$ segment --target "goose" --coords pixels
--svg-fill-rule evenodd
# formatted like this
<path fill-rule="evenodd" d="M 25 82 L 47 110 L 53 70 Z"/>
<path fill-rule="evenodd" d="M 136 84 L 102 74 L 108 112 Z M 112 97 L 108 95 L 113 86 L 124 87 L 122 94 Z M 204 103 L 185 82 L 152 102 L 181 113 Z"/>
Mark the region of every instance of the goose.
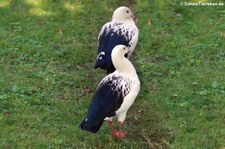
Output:
<path fill-rule="evenodd" d="M 80 125 L 81 130 L 82 129 L 93 133 L 97 133 L 105 120 L 109 121 L 109 125 L 113 136 L 119 139 L 123 138 L 127 134 L 122 131 L 122 125 L 126 117 L 127 112 L 133 103 L 139 92 L 140 88 L 140 82 L 138 76 L 134 67 L 132 64 L 125 56 L 129 51 L 128 47 L 124 45 L 118 45 L 113 48 L 111 55 L 112 62 L 116 70 L 112 73 L 103 78 L 98 85 L 94 95 L 92 99 L 86 116 Z M 116 132 L 113 125 L 113 118 L 115 117 L 117 118 L 119 127 L 119 131 Z"/>
<path fill-rule="evenodd" d="M 107 72 L 107 73 L 111 73 L 115 71 L 115 67 L 113 65 L 111 57 L 111 53 L 113 48 L 117 45 L 121 44 L 126 46 L 130 49 L 128 53 L 127 52 L 126 57 L 128 57 L 131 55 L 135 48 L 138 40 L 138 36 L 139 32 L 137 27 L 135 24 L 135 18 L 132 12 L 128 7 L 122 6 L 121 6 L 114 11 L 111 21 L 103 25 L 100 32 L 98 36 L 98 54 L 95 66 L 95 68 L 100 68 L 108 71 Z"/>

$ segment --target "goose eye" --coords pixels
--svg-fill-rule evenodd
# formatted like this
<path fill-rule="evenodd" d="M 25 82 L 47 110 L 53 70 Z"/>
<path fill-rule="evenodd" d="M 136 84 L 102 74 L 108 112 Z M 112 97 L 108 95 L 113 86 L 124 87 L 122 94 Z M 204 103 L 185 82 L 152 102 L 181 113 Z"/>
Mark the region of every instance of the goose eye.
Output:
<path fill-rule="evenodd" d="M 125 50 L 125 47 L 122 49 Z"/>
<path fill-rule="evenodd" d="M 129 13 L 128 9 L 126 12 Z"/>

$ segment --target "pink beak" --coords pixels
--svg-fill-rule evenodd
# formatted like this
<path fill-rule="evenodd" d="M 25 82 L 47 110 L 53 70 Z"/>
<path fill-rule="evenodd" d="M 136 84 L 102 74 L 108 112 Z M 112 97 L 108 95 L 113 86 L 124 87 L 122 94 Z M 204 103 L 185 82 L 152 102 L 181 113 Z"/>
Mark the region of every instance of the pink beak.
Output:
<path fill-rule="evenodd" d="M 130 48 L 128 48 L 128 53 L 131 52 Z"/>
<path fill-rule="evenodd" d="M 136 17 L 133 15 L 131 15 L 131 18 L 135 21 L 136 21 Z"/>

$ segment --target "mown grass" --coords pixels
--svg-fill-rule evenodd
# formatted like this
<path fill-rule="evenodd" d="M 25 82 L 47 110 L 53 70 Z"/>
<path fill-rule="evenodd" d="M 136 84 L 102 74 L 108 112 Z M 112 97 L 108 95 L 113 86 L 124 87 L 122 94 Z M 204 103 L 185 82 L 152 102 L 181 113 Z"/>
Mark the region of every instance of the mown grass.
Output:
<path fill-rule="evenodd" d="M 145 148 L 219 148 L 225 146 L 225 85 L 224 81 L 225 67 L 225 21 L 224 6 L 217 7 L 207 6 L 202 7 L 198 6 L 181 6 L 179 0 L 155 1 L 142 0 L 134 1 L 114 1 L 68 0 L 64 1 L 60 0 L 35 0 L 0 0 L 0 7 L 0 86 L 0 148 L 7 148 Z M 140 39 L 137 47 L 131 59 L 137 70 L 142 83 L 141 93 L 128 113 L 124 128 L 128 133 L 126 138 L 121 141 L 113 138 L 106 123 L 98 134 L 91 134 L 80 130 L 78 126 L 85 115 L 91 98 L 97 84 L 105 75 L 104 71 L 93 69 L 97 51 L 97 35 L 102 25 L 109 20 L 114 9 L 121 5 L 127 5 L 137 12 L 138 20 L 137 24 L 140 31 Z"/>

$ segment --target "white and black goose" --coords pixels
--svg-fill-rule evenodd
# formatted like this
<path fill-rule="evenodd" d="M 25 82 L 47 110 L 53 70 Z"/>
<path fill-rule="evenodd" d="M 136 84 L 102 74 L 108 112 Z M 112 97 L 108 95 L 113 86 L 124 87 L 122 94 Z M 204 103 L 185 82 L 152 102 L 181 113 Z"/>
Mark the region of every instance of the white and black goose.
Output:
<path fill-rule="evenodd" d="M 135 48 L 138 40 L 138 33 L 139 33 L 138 29 L 135 24 L 134 18 L 135 18 L 132 12 L 128 7 L 123 6 L 118 8 L 114 11 L 112 18 L 112 21 L 105 24 L 103 26 L 99 34 L 98 39 L 98 54 L 96 62 L 95 68 L 101 68 L 107 70 L 108 73 L 115 71 L 115 67 L 113 65 L 111 57 L 111 53 L 113 48 L 117 45 L 124 45 L 128 47 L 130 49 L 126 57 L 129 57 Z"/>
<path fill-rule="evenodd" d="M 95 133 L 99 130 L 104 121 L 104 120 L 108 120 L 113 135 L 117 138 L 121 138 L 125 136 L 125 133 L 123 133 L 121 128 L 126 116 L 128 110 L 133 103 L 140 90 L 140 82 L 135 69 L 132 64 L 125 56 L 126 53 L 128 53 L 128 48 L 124 45 L 118 45 L 113 48 L 111 55 L 113 64 L 117 70 L 112 73 L 106 76 L 99 84 L 93 97 L 89 107 L 87 115 L 84 119 L 80 126 L 81 129 Z M 117 117 L 120 128 L 118 132 L 115 132 L 112 121 L 113 117 Z"/>

